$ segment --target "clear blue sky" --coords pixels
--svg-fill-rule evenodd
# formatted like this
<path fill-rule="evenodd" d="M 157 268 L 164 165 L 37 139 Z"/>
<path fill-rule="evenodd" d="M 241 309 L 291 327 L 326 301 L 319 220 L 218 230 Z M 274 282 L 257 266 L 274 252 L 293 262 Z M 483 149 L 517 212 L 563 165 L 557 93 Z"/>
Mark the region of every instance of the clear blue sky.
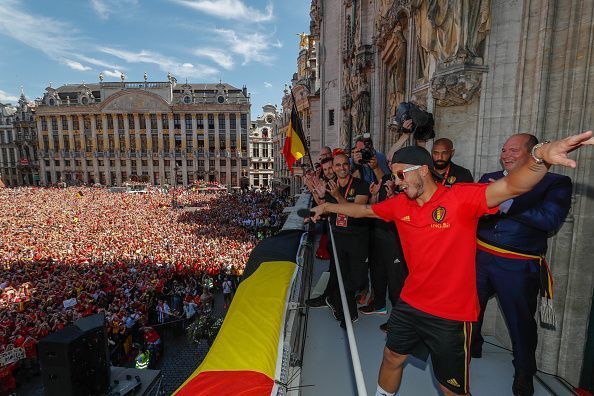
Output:
<path fill-rule="evenodd" d="M 50 0 L 0 0 L 0 102 L 16 102 L 22 85 L 29 100 L 41 96 L 50 81 L 54 87 L 67 83 L 98 82 L 98 72 L 103 72 L 106 81 L 119 81 L 120 71 L 127 75 L 127 81 L 142 81 L 146 71 L 150 81 L 166 81 L 167 71 L 172 72 L 179 82 L 216 82 L 220 79 L 239 88 L 245 84 L 252 95 L 252 118 L 260 114 L 262 105 L 269 103 L 280 105 L 284 84 L 288 82 L 295 71 L 299 40 L 298 33 L 309 30 L 309 0 Z"/>

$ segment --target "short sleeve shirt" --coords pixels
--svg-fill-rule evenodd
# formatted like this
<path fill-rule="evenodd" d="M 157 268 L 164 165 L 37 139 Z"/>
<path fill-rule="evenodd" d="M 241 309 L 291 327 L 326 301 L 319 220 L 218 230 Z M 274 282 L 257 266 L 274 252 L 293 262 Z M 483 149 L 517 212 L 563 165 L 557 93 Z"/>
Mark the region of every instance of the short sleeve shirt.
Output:
<path fill-rule="evenodd" d="M 486 189 L 488 185 L 471 183 L 455 185 L 448 188 L 440 185 L 429 201 L 422 206 L 402 194 L 372 206 L 373 211 L 382 219 L 396 223 L 409 273 L 401 294 L 402 300 L 421 311 L 443 318 L 459 321 L 476 321 L 479 313 L 479 304 L 477 295 L 475 262 L 476 250 L 476 232 L 479 219 L 482 215 L 496 213 L 498 208 L 488 209 L 486 201 Z"/>
<path fill-rule="evenodd" d="M 367 231 L 369 224 L 369 219 L 363 218 L 356 218 L 344 216 L 345 221 L 337 221 L 337 216 L 335 213 L 331 213 L 329 217 L 334 230 L 338 232 L 356 232 L 360 231 L 362 232 Z M 357 195 L 369 195 L 369 185 L 364 181 L 355 177 L 351 177 L 350 183 L 348 183 L 344 186 L 339 186 L 339 192 L 341 196 L 345 197 L 346 201 L 353 203 Z M 328 192 L 325 197 L 326 202 L 336 203 L 337 202 Z"/>

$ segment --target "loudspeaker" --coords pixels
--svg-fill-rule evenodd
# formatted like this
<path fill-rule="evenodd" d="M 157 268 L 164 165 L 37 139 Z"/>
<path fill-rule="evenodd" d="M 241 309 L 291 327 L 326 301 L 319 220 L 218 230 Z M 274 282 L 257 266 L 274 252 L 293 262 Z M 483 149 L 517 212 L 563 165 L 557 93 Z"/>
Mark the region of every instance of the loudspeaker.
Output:
<path fill-rule="evenodd" d="M 70 396 L 78 395 L 82 396 L 103 394 L 107 391 L 110 379 L 109 356 L 107 337 L 105 326 L 105 315 L 101 313 L 81 319 L 59 331 L 51 334 L 39 341 L 38 349 L 45 394 L 49 396 L 58 395 Z"/>

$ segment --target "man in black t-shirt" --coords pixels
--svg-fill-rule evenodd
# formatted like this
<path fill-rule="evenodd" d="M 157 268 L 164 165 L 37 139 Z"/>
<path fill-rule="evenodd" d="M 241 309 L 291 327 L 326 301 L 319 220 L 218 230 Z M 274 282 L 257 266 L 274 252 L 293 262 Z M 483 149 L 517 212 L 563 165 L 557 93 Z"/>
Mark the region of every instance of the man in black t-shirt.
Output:
<path fill-rule="evenodd" d="M 408 272 L 399 237 L 394 222 L 386 222 L 380 219 L 371 219 L 370 246 L 369 257 L 370 277 L 373 294 L 373 298 L 368 304 L 358 309 L 362 314 L 371 315 L 369 314 L 387 315 L 386 300 L 386 288 L 393 307 L 398 300 Z M 369 202 L 372 204 L 381 202 L 395 195 L 395 183 L 391 180 L 392 174 L 382 176 L 382 180 L 378 183 L 373 183 L 370 187 L 371 198 Z M 387 331 L 387 322 L 380 326 L 381 331 Z"/>
<path fill-rule="evenodd" d="M 456 183 L 473 183 L 473 176 L 469 170 L 452 162 L 452 158 L 454 154 L 455 150 L 453 146 L 453 142 L 449 139 L 445 138 L 440 138 L 435 141 L 431 153 L 434 164 L 434 178 L 438 184 L 440 183 L 448 187 Z M 439 178 L 435 176 L 440 176 Z"/>
<path fill-rule="evenodd" d="M 342 274 L 351 320 L 356 321 L 358 317 L 355 295 L 357 291 L 365 287 L 367 280 L 367 266 L 365 262 L 368 254 L 369 219 L 355 218 L 343 215 L 331 214 L 329 218 L 329 224 L 332 228 L 336 246 L 337 256 Z M 333 168 L 337 179 L 328 181 L 327 193 L 323 201 L 334 203 L 344 203 L 349 202 L 363 205 L 367 204 L 369 197 L 369 186 L 366 182 L 351 175 L 348 156 L 341 154 L 334 157 Z M 336 319 L 341 322 L 341 327 L 345 328 L 345 323 L 339 291 L 337 287 L 326 299 L 327 304 L 331 308 Z"/>

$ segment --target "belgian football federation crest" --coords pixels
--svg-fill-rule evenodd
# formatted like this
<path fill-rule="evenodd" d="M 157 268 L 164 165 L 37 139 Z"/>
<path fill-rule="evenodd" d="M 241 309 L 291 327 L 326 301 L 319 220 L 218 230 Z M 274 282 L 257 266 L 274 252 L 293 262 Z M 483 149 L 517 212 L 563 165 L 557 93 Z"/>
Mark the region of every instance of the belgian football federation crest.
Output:
<path fill-rule="evenodd" d="M 440 206 L 436 208 L 432 213 L 433 220 L 437 223 L 441 223 L 445 218 L 446 214 L 446 210 L 444 207 Z"/>
<path fill-rule="evenodd" d="M 354 196 L 355 194 L 355 190 L 354 188 L 350 188 L 348 194 L 348 196 Z"/>
<path fill-rule="evenodd" d="M 456 177 L 454 176 L 449 176 L 446 181 L 446 182 L 448 182 L 446 183 L 451 185 L 455 183 L 456 179 Z"/>

